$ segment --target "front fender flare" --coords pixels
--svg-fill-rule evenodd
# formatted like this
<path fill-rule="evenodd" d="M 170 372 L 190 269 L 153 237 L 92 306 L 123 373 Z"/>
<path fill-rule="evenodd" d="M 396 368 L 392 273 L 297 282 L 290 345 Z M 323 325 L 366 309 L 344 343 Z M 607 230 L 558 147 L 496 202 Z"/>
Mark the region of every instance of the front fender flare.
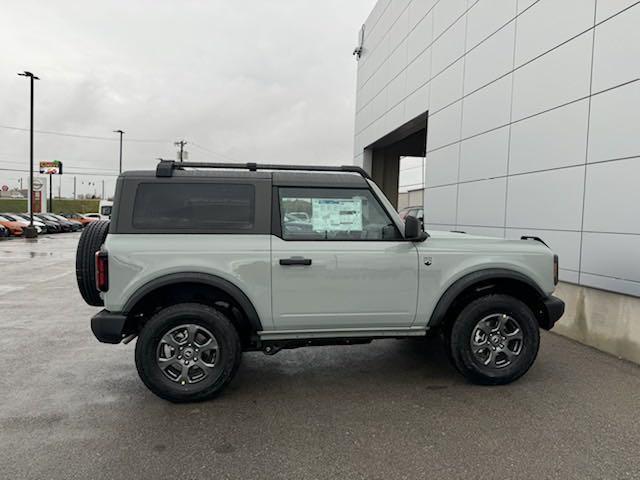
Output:
<path fill-rule="evenodd" d="M 516 271 L 505 269 L 493 268 L 476 271 L 468 274 L 455 281 L 452 285 L 450 285 L 441 297 L 431 315 L 427 327 L 432 328 L 442 324 L 449 309 L 459 295 L 470 287 L 480 282 L 495 280 L 512 280 L 522 282 L 534 290 L 542 300 L 548 297 L 541 288 L 529 277 Z"/>

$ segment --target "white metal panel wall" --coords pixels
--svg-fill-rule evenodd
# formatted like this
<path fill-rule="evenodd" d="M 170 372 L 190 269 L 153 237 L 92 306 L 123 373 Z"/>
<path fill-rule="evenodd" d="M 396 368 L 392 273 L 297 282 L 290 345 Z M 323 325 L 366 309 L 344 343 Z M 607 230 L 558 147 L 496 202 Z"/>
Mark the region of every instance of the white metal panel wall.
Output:
<path fill-rule="evenodd" d="M 355 128 L 355 163 L 363 164 L 364 148 L 416 116 L 429 110 L 425 176 L 425 212 L 427 226 L 515 238 L 525 234 L 541 235 L 560 254 L 563 280 L 640 296 L 640 134 L 640 1 L 620 0 L 379 0 L 365 24 L 364 53 L 358 64 L 357 105 Z"/>

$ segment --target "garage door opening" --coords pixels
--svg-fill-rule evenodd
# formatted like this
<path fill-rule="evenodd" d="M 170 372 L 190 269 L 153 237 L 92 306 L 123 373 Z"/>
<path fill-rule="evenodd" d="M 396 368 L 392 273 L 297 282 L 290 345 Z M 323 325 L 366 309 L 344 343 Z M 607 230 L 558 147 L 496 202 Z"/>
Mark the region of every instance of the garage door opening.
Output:
<path fill-rule="evenodd" d="M 373 179 L 383 191 L 395 208 L 398 208 L 399 196 L 400 161 L 401 157 L 426 157 L 427 122 L 428 116 L 426 112 L 408 122 L 365 148 L 365 158 L 364 167 L 371 175 Z"/>

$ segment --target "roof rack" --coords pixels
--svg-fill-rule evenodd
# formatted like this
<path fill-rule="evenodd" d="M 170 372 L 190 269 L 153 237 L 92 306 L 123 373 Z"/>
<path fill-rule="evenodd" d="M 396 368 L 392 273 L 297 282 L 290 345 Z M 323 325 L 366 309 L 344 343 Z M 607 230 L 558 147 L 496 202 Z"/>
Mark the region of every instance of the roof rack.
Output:
<path fill-rule="evenodd" d="M 197 162 L 177 162 L 173 160 L 160 160 L 157 166 L 156 173 L 156 177 L 173 177 L 173 170 L 181 170 L 185 168 L 235 169 L 245 169 L 250 171 L 265 170 L 296 171 L 336 172 L 348 172 L 357 173 L 368 179 L 372 178 L 362 167 L 345 165 L 341 166 L 295 165 L 284 165 L 268 164 L 246 163 L 242 164 L 238 163 L 219 163 Z"/>

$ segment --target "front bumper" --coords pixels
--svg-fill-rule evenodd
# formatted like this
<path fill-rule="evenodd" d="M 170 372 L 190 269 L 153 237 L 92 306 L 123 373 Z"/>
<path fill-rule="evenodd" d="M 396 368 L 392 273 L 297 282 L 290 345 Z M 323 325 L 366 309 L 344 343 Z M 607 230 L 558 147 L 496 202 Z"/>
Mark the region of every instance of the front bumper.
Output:
<path fill-rule="evenodd" d="M 543 303 L 544 307 L 544 311 L 546 320 L 546 324 L 540 326 L 545 329 L 550 330 L 554 326 L 557 321 L 561 318 L 565 310 L 565 304 L 562 300 L 558 298 L 553 296 L 549 296 Z"/>
<path fill-rule="evenodd" d="M 110 312 L 106 310 L 102 310 L 91 318 L 91 329 L 97 339 L 103 343 L 117 344 L 122 341 L 124 329 L 127 318 L 125 315 Z"/>

